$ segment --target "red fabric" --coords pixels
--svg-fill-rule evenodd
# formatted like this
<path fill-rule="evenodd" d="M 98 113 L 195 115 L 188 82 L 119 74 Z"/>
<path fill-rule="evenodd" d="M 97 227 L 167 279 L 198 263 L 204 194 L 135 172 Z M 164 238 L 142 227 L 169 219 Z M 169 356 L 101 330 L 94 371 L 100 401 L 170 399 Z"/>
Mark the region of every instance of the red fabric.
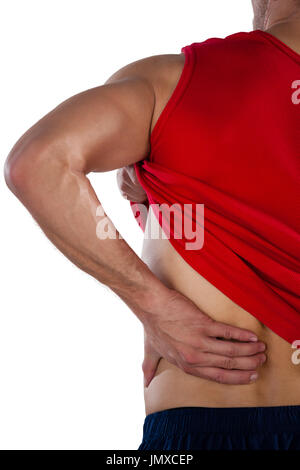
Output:
<path fill-rule="evenodd" d="M 224 39 L 216 38 L 186 46 L 181 49 L 185 56 L 184 68 L 172 96 L 163 110 L 151 134 L 151 151 L 148 158 L 135 164 L 137 176 L 148 196 L 149 204 L 204 203 L 204 246 L 198 250 L 185 250 L 185 239 L 176 239 L 172 230 L 170 242 L 187 263 L 227 296 L 288 342 L 300 339 L 300 154 L 300 105 L 292 101 L 293 83 L 300 78 L 300 55 L 267 32 L 253 31 L 234 34 Z M 137 219 L 141 228 L 145 229 L 144 221 Z"/>

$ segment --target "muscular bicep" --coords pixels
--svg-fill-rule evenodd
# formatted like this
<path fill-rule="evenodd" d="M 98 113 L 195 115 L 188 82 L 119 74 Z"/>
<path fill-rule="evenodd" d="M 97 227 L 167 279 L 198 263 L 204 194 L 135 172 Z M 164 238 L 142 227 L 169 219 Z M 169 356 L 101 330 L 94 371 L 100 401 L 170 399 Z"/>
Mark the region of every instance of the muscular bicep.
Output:
<path fill-rule="evenodd" d="M 107 171 L 129 165 L 146 157 L 150 149 L 150 133 L 155 97 L 153 89 L 149 81 L 137 75 L 130 76 L 127 72 L 125 77 L 120 76 L 106 84 L 85 91 L 73 96 L 60 104 L 34 125 L 23 137 L 24 145 L 29 141 L 35 141 L 43 148 L 47 147 L 53 150 L 53 158 L 63 158 L 72 169 L 88 173 L 92 171 Z M 20 144 L 22 148 L 22 138 Z"/>

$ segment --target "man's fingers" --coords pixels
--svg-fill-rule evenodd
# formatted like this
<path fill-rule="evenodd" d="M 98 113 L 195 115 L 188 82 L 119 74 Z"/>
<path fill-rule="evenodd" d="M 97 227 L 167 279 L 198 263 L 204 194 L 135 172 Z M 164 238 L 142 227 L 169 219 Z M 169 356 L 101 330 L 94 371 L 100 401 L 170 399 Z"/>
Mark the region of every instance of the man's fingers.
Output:
<path fill-rule="evenodd" d="M 117 170 L 117 181 L 119 188 L 122 193 L 129 194 L 134 193 L 132 194 L 136 194 L 141 198 L 143 194 L 146 199 L 146 193 L 137 178 L 134 166 L 130 165 Z"/>
<path fill-rule="evenodd" d="M 221 356 L 219 355 L 207 353 L 200 353 L 199 357 L 199 361 L 197 364 L 197 356 L 195 355 L 194 361 L 189 362 L 191 363 L 186 363 L 187 367 L 199 368 L 200 367 L 213 367 L 225 369 L 230 370 L 234 369 L 239 370 L 247 370 L 252 371 L 264 363 L 266 359 L 266 355 L 262 353 L 254 355 L 255 356 L 236 357 Z"/>
<path fill-rule="evenodd" d="M 265 351 L 265 346 L 263 342 L 251 343 L 252 342 L 246 343 L 237 342 L 207 338 L 206 339 L 205 352 L 211 353 L 223 356 L 234 357 L 247 356 L 251 356 Z"/>
<path fill-rule="evenodd" d="M 148 198 L 146 193 L 140 184 L 134 184 L 124 169 L 122 171 L 118 170 L 117 177 L 118 186 L 121 193 L 124 198 L 137 202 L 143 202 Z"/>
<path fill-rule="evenodd" d="M 258 340 L 257 336 L 253 332 L 219 322 L 215 321 L 211 323 L 206 327 L 206 332 L 208 336 L 215 337 L 223 338 L 228 340 L 232 339 L 245 342 L 254 342 Z"/>
<path fill-rule="evenodd" d="M 126 199 L 128 199 L 132 201 L 141 203 L 145 201 L 147 198 L 147 196 L 145 192 L 141 191 L 136 191 L 135 189 L 128 186 L 127 183 L 123 183 L 122 188 L 120 188 L 121 195 Z"/>
<path fill-rule="evenodd" d="M 193 369 L 192 367 L 188 373 L 192 375 L 198 376 L 221 384 L 238 385 L 250 384 L 256 381 L 258 375 L 255 370 L 249 371 L 233 370 L 229 370 L 218 368 L 202 367 L 198 369 Z"/>
<path fill-rule="evenodd" d="M 122 183 L 122 187 L 120 187 L 120 191 L 123 197 L 126 196 L 127 196 L 130 198 L 137 198 L 138 200 L 138 201 L 135 202 L 140 202 L 139 200 L 144 200 L 147 198 L 146 194 L 143 189 L 135 188 L 129 185 L 128 183 L 124 182 Z"/>
<path fill-rule="evenodd" d="M 129 177 L 134 184 L 136 184 L 140 185 L 139 181 L 137 177 L 134 165 L 129 165 L 125 167 L 127 171 Z"/>

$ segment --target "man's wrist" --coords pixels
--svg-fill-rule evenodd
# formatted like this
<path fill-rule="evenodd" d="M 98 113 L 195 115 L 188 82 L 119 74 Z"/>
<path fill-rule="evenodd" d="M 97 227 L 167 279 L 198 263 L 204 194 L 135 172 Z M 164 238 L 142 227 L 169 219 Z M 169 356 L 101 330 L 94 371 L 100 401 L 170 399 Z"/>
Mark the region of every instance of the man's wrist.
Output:
<path fill-rule="evenodd" d="M 134 281 L 128 281 L 128 278 L 125 283 L 117 283 L 109 286 L 128 306 L 139 319 L 144 324 L 154 312 L 157 314 L 160 305 L 163 306 L 166 299 L 170 296 L 171 290 L 162 283 L 150 270 L 145 264 L 141 274 L 135 277 Z"/>

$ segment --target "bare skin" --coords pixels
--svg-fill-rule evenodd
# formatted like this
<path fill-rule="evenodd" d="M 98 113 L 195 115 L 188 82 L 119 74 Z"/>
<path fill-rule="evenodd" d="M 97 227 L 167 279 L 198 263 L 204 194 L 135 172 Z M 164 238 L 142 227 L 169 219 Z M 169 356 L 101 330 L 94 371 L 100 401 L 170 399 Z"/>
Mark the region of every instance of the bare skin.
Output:
<path fill-rule="evenodd" d="M 266 353 L 267 359 L 258 369 L 259 378 L 254 383 L 246 385 L 236 385 L 220 384 L 186 373 L 156 354 L 154 350 L 145 343 L 144 372 L 152 377 L 155 368 L 154 377 L 144 392 L 146 414 L 170 408 L 185 406 L 223 407 L 300 405 L 300 368 L 291 361 L 292 350 L 291 345 L 266 327 L 253 316 L 232 301 L 187 264 L 166 239 L 144 239 L 142 258 L 156 275 L 168 286 L 177 290 L 193 301 L 199 308 L 215 320 L 251 330 L 267 345 Z M 277 3 L 273 11 L 266 1 L 266 10 L 267 18 L 260 18 L 261 24 L 270 24 L 266 30 L 278 38 L 300 54 L 300 16 L 298 11 L 289 16 Z M 119 185 L 121 190 L 129 199 L 142 202 L 145 198 L 145 193 L 135 180 L 131 168 L 125 168 L 119 171 Z M 184 57 L 178 57 L 178 72 L 166 85 L 165 90 L 157 99 L 157 108 L 152 124 L 152 129 L 175 87 L 183 67 Z M 158 225 L 157 219 L 150 210 L 148 224 L 152 218 L 152 223 Z M 228 360 L 227 368 L 235 367 L 234 361 Z M 285 13 L 282 20 L 279 15 Z"/>
<path fill-rule="evenodd" d="M 215 312 L 210 312 L 207 305 L 200 306 L 199 299 L 193 299 L 191 293 L 183 294 L 184 286 L 176 286 L 169 275 L 162 277 L 157 267 L 144 257 L 146 263 L 137 257 L 124 240 L 119 238 L 112 222 L 108 220 L 109 228 L 116 234 L 116 238 L 102 239 L 96 236 L 96 231 L 105 214 L 99 215 L 100 202 L 87 177 L 88 172 L 108 171 L 130 165 L 146 157 L 149 153 L 150 135 L 155 123 L 177 82 L 183 66 L 183 54 L 171 54 L 143 59 L 127 66 L 114 74 L 104 85 L 81 93 L 64 102 L 41 119 L 20 138 L 11 151 L 5 164 L 5 178 L 9 187 L 31 213 L 46 235 L 74 264 L 114 290 L 144 325 L 146 354 L 143 366 L 147 386 L 155 372 L 161 376 L 161 365 L 168 364 L 167 376 L 173 368 L 185 378 L 225 387 L 252 387 L 256 378 L 255 373 L 265 359 L 265 346 L 262 341 L 256 341 L 258 332 L 264 339 L 263 330 L 253 324 L 253 330 L 231 324 L 237 319 L 226 315 L 228 304 L 223 300 L 215 304 Z M 220 316 L 223 305 L 223 321 L 217 321 L 213 318 Z M 171 262 L 171 254 L 166 253 L 166 263 Z M 157 383 L 157 376 L 151 381 L 151 388 Z M 172 386 L 172 382 L 167 382 L 167 387 Z M 273 344 L 269 341 L 268 350 Z M 178 265 L 178 274 L 182 268 Z"/>
<path fill-rule="evenodd" d="M 171 78 L 178 74 L 178 54 L 151 57 L 134 62 L 116 72 L 104 85 L 79 93 L 59 105 L 34 125 L 19 139 L 10 152 L 5 165 L 5 178 L 9 187 L 29 211 L 49 239 L 77 266 L 111 288 L 123 300 L 142 323 L 147 334 L 146 346 L 155 356 L 163 357 L 170 363 L 193 375 L 224 383 L 245 384 L 256 378 L 254 374 L 262 359 L 265 347 L 252 332 L 215 321 L 197 307 L 191 300 L 163 283 L 135 253 L 119 235 L 112 222 L 107 217 L 87 176 L 91 172 L 107 171 L 126 166 L 145 158 L 149 152 L 152 121 L 157 115 L 157 97 Z M 101 239 L 101 225 L 104 221 L 112 236 Z M 228 357 L 235 360 L 236 370 L 228 370 L 221 367 L 228 362 Z M 192 358 L 199 366 L 191 368 L 189 363 Z M 151 380 L 151 370 L 145 374 L 146 382 Z"/>
<path fill-rule="evenodd" d="M 161 357 L 154 377 L 150 384 L 144 391 L 146 414 L 164 409 L 185 406 L 228 407 L 293 405 L 300 405 L 300 368 L 291 361 L 292 350 L 291 345 L 267 328 L 253 316 L 232 301 L 188 265 L 175 250 L 167 239 L 144 240 L 142 257 L 154 273 L 167 285 L 177 290 L 189 298 L 203 311 L 215 320 L 254 331 L 257 335 L 267 346 L 266 352 L 267 360 L 258 369 L 259 378 L 253 383 L 246 385 L 236 385 L 220 384 L 187 374 Z M 230 358 L 227 364 L 229 368 L 236 367 Z M 158 223 L 156 217 L 150 212 L 153 222 Z M 150 354 L 147 359 L 151 362 Z"/>

